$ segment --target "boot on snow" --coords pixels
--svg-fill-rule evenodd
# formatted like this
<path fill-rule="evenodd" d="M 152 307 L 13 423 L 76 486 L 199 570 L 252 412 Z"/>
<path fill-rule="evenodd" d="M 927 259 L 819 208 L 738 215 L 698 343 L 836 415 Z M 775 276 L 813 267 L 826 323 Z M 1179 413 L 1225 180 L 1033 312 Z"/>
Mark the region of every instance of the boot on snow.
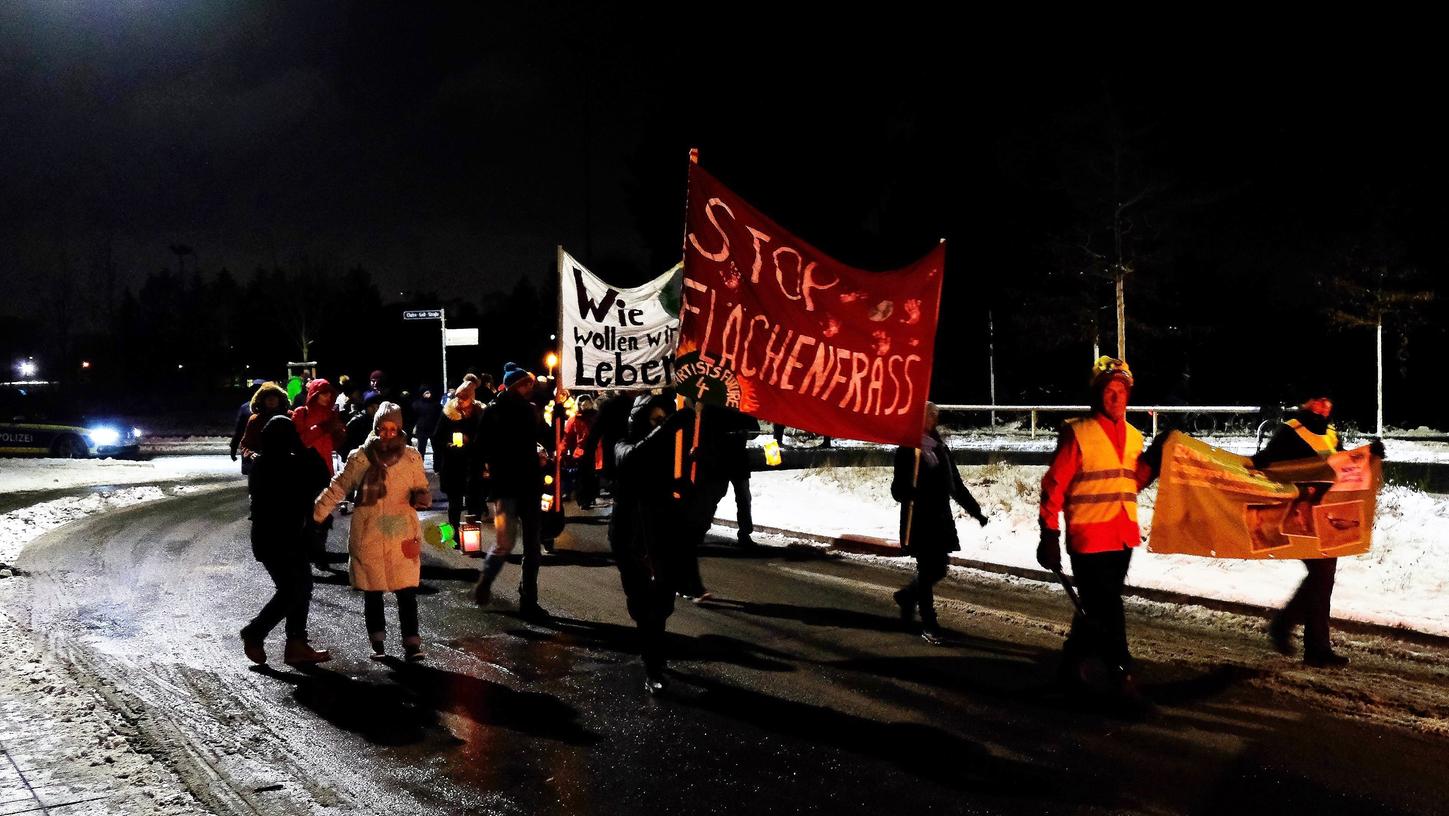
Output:
<path fill-rule="evenodd" d="M 287 641 L 284 653 L 284 662 L 290 665 L 296 666 L 316 664 L 330 660 L 332 655 L 326 650 L 314 650 L 305 639 L 295 638 Z"/>

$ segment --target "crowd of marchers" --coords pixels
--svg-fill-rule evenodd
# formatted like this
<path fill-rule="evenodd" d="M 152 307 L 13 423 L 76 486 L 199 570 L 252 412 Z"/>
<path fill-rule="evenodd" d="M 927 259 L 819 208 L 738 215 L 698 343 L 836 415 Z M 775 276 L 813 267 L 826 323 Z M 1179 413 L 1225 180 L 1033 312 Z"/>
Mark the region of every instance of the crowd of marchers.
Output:
<path fill-rule="evenodd" d="M 403 655 L 409 661 L 425 659 L 416 602 L 424 537 L 418 513 L 433 504 L 425 464 L 429 447 L 452 532 L 464 521 L 492 521 L 496 534 L 471 595 L 486 607 L 511 552 L 522 542 L 518 611 L 527 620 L 549 617 L 539 598 L 538 573 L 563 514 L 550 496 L 569 494 L 581 509 L 609 503 L 608 543 L 621 580 L 625 605 L 636 626 L 648 693 L 666 689 L 664 630 L 678 597 L 698 602 L 712 597 L 701 578 L 697 557 L 721 500 L 734 488 L 740 547 L 753 547 L 747 445 L 760 429 L 758 420 L 726 407 L 691 403 L 670 393 L 567 395 L 510 362 L 496 385 L 490 375 L 470 373 L 443 394 L 424 386 L 411 401 L 392 392 L 382 371 L 373 372 L 365 390 L 315 379 L 299 384 L 261 383 L 239 413 L 231 448 L 250 484 L 253 553 L 276 585 L 274 595 L 240 633 L 246 657 L 266 663 L 265 638 L 285 620 L 285 663 L 301 665 L 327 661 L 331 654 L 310 644 L 306 629 L 315 569 L 329 570 L 326 544 L 335 511 L 353 514 L 347 540 L 349 582 L 363 597 L 363 623 L 375 658 L 388 655 L 383 593 L 395 595 Z M 1142 538 L 1137 521 L 1137 494 L 1159 475 L 1164 434 L 1150 443 L 1125 419 L 1134 379 L 1126 361 L 1104 357 L 1093 365 L 1090 382 L 1091 413 L 1064 423 L 1041 487 L 1037 561 L 1065 583 L 1061 550 L 1065 539 L 1077 605 L 1057 677 L 1064 690 L 1142 711 L 1126 627 L 1123 594 L 1130 561 Z M 938 646 L 950 643 L 937 621 L 933 591 L 960 545 L 952 501 L 984 527 L 989 519 L 967 489 L 938 427 L 938 409 L 926 402 L 920 444 L 896 449 L 891 490 L 901 509 L 900 543 L 916 562 L 915 578 L 893 595 L 903 628 Z M 1294 629 L 1303 625 L 1303 662 L 1312 667 L 1338 667 L 1348 662 L 1330 644 L 1329 623 L 1336 559 L 1305 560 L 1308 577 L 1266 630 L 1273 648 L 1292 655 Z M 1336 453 L 1342 445 L 1331 423 L 1332 397 L 1312 392 L 1253 459 L 1253 466 Z"/>

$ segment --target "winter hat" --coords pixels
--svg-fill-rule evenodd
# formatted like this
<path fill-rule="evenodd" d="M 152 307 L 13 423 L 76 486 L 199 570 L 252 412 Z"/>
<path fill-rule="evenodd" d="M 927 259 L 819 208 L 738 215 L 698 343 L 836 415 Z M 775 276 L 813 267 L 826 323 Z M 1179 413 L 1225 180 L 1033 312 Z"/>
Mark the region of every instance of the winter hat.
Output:
<path fill-rule="evenodd" d="M 284 455 L 301 449 L 301 440 L 292 421 L 286 414 L 279 414 L 269 419 L 264 426 L 261 434 L 260 451 L 262 455 Z"/>
<path fill-rule="evenodd" d="M 395 403 L 385 401 L 380 404 L 377 412 L 373 419 L 373 429 L 374 434 L 383 422 L 393 422 L 399 429 L 403 428 L 402 410 L 400 406 Z"/>
<path fill-rule="evenodd" d="M 254 394 L 250 403 L 250 409 L 253 414 L 263 414 L 263 403 L 265 396 L 269 394 L 274 395 L 277 399 L 278 410 L 285 410 L 289 400 L 286 390 L 274 382 L 268 381 L 261 384 Z"/>
<path fill-rule="evenodd" d="M 1101 356 L 1093 363 L 1091 378 L 1091 388 L 1094 393 L 1100 393 L 1112 379 L 1120 379 L 1130 390 L 1134 384 L 1134 379 L 1130 368 L 1124 360 L 1107 356 Z"/>
<path fill-rule="evenodd" d="M 306 387 L 306 402 L 311 404 L 322 392 L 334 392 L 331 385 L 326 379 L 320 378 L 309 381 Z"/>
<path fill-rule="evenodd" d="M 378 380 L 380 381 L 385 380 L 385 373 L 381 370 L 375 370 L 370 373 L 369 378 L 371 380 Z"/>
<path fill-rule="evenodd" d="M 526 370 L 514 363 L 510 362 L 505 365 L 502 383 L 505 389 L 510 388 L 517 383 L 525 379 L 532 379 L 533 375 Z"/>

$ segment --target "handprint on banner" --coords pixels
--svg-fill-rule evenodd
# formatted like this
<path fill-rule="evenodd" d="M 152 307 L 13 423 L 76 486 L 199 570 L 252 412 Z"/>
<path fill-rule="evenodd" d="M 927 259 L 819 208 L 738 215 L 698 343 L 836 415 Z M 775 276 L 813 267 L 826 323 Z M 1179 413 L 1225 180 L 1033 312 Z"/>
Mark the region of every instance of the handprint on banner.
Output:
<path fill-rule="evenodd" d="M 915 325 L 920 321 L 921 315 L 921 299 L 909 299 L 904 302 L 903 307 L 906 316 L 902 318 L 902 322 L 907 325 Z"/>
<path fill-rule="evenodd" d="M 874 351 L 877 356 L 884 357 L 889 354 L 892 343 L 890 335 L 883 330 L 877 330 L 872 333 L 874 341 Z"/>

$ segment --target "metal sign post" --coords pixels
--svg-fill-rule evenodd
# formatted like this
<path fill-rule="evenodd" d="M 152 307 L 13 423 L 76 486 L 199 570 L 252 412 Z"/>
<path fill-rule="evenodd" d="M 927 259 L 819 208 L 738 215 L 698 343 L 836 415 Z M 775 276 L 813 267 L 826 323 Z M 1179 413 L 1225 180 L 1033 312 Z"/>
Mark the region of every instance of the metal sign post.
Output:
<path fill-rule="evenodd" d="M 440 331 L 442 354 L 442 379 L 441 389 L 445 394 L 448 388 L 447 367 L 447 335 L 445 309 L 429 309 L 427 310 L 405 310 L 402 317 L 406 320 L 438 320 L 440 324 Z"/>

